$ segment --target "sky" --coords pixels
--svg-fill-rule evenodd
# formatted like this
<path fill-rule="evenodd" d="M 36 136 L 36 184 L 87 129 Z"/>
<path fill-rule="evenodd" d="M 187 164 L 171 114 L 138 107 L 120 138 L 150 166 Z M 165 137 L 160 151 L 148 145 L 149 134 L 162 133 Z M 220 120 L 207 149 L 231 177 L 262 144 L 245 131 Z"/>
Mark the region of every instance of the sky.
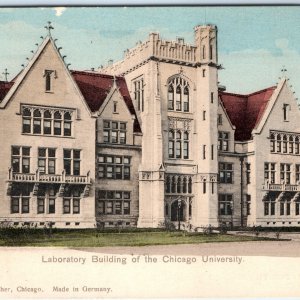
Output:
<path fill-rule="evenodd" d="M 150 32 L 159 32 L 163 39 L 174 40 L 178 37 L 182 37 L 190 44 L 194 44 L 194 26 L 201 24 L 209 23 L 218 25 L 218 40 L 219 62 L 224 68 L 219 74 L 220 84 L 225 85 L 228 91 L 245 94 L 274 85 L 278 82 L 282 75 L 281 70 L 286 69 L 285 75 L 289 78 L 291 88 L 300 100 L 300 6 L 214 7 L 170 7 L 68 7 L 0 8 L 0 80 L 4 80 L 3 72 L 7 67 L 10 80 L 22 69 L 21 65 L 26 63 L 33 55 L 31 51 L 37 51 L 36 43 L 41 44 L 41 36 L 45 36 L 47 22 L 51 21 L 54 28 L 51 35 L 57 39 L 57 46 L 62 47 L 61 54 L 67 56 L 66 61 L 71 64 L 69 69 L 85 70 L 105 65 L 111 59 L 117 61 L 122 59 L 124 50 L 134 47 L 138 41 L 143 41 L 147 39 Z"/>

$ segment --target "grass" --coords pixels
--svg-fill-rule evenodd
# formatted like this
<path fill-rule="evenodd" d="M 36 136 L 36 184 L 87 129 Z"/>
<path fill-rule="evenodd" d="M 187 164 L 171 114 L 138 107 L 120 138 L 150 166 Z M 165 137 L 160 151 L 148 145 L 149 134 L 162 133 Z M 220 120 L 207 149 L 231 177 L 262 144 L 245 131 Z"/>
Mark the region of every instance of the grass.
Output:
<path fill-rule="evenodd" d="M 15 247 L 19 246 L 48 247 L 101 247 L 128 246 L 164 245 L 179 244 L 194 244 L 212 242 L 238 242 L 253 241 L 272 240 L 268 238 L 258 237 L 236 236 L 221 234 L 185 233 L 183 232 L 151 231 L 126 231 L 118 233 L 119 232 L 99 232 L 96 230 L 55 230 L 51 233 L 41 230 L 27 230 L 12 229 L 8 230 L 0 230 L 0 246 L 10 246 Z"/>

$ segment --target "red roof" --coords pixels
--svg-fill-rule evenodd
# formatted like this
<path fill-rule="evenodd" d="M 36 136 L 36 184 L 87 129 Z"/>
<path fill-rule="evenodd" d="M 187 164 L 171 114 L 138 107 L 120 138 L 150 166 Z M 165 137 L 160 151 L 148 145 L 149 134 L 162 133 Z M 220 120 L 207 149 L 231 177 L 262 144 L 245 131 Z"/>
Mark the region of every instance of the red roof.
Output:
<path fill-rule="evenodd" d="M 0 81 L 0 102 L 2 101 L 12 86 L 13 86 L 14 82 L 8 82 Z"/>
<path fill-rule="evenodd" d="M 113 85 L 114 80 L 114 76 L 104 74 L 88 72 L 80 71 L 71 71 L 71 73 L 80 90 L 92 112 L 97 112 L 105 100 Z M 134 132 L 141 132 L 140 124 L 139 124 L 133 104 L 132 100 L 129 93 L 126 83 L 125 78 L 117 76 L 115 77 L 117 86 L 131 114 L 135 115 L 134 128 Z"/>
<path fill-rule="evenodd" d="M 268 103 L 276 87 L 273 86 L 269 88 L 252 93 L 247 95 L 243 95 L 224 92 L 219 91 L 219 95 L 221 100 L 232 123 L 236 127 L 235 134 L 235 140 L 242 141 L 249 140 L 253 137 L 251 133 L 253 129 L 257 127 L 264 113 Z"/>

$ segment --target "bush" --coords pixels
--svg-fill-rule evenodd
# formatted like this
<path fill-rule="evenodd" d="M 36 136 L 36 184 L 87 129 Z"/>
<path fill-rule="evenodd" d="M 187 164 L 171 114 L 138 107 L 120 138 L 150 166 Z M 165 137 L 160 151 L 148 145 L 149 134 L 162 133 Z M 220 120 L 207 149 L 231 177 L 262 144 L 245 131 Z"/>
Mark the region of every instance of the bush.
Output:
<path fill-rule="evenodd" d="M 175 231 L 176 229 L 175 224 L 168 220 L 164 220 L 166 221 L 160 223 L 159 226 L 161 228 L 163 228 L 168 231 Z"/>

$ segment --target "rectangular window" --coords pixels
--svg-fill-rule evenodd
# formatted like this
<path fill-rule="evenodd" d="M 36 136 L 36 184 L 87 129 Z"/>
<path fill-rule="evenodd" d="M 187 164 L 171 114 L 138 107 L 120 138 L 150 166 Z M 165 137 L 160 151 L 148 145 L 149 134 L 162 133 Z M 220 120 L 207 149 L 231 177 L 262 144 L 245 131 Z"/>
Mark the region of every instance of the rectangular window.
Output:
<path fill-rule="evenodd" d="M 246 163 L 246 183 L 249 184 L 250 184 L 251 180 L 250 181 L 251 176 L 250 178 L 251 172 L 251 167 L 250 163 Z"/>
<path fill-rule="evenodd" d="M 295 215 L 300 215 L 300 202 L 298 201 L 296 202 L 295 203 Z"/>
<path fill-rule="evenodd" d="M 233 164 L 231 163 L 219 163 L 219 179 L 220 183 L 233 183 Z"/>
<path fill-rule="evenodd" d="M 203 160 L 207 159 L 206 158 L 206 145 L 203 145 Z"/>
<path fill-rule="evenodd" d="M 55 174 L 56 154 L 56 149 L 52 148 L 38 148 L 38 168 L 41 174 Z"/>
<path fill-rule="evenodd" d="M 247 194 L 246 197 L 246 202 L 247 216 L 251 215 L 251 195 Z"/>
<path fill-rule="evenodd" d="M 43 197 L 38 197 L 37 200 L 37 213 L 40 214 L 44 213 L 45 211 L 45 198 Z"/>
<path fill-rule="evenodd" d="M 223 114 L 218 114 L 218 118 L 217 121 L 218 125 L 222 125 L 223 124 L 222 115 Z"/>
<path fill-rule="evenodd" d="M 210 97 L 211 99 L 210 98 L 212 104 L 214 101 L 214 93 L 212 91 L 210 95 L 212 96 Z"/>
<path fill-rule="evenodd" d="M 66 175 L 76 175 L 74 176 L 80 175 L 80 161 L 81 150 L 71 149 L 64 149 L 63 154 L 64 152 L 64 169 L 66 173 Z"/>
<path fill-rule="evenodd" d="M 143 78 L 139 78 L 133 82 L 134 92 L 134 98 L 136 105 L 138 111 L 144 111 L 144 80 Z"/>
<path fill-rule="evenodd" d="M 219 194 L 219 198 L 218 196 L 219 202 L 219 215 L 232 215 L 233 205 L 233 198 L 231 194 Z"/>
<path fill-rule="evenodd" d="M 49 214 L 54 214 L 55 212 L 55 198 L 49 198 L 49 205 L 48 210 Z"/>
<path fill-rule="evenodd" d="M 280 176 L 281 182 L 284 181 L 286 185 L 291 183 L 291 165 L 289 164 L 280 164 Z"/>
<path fill-rule="evenodd" d="M 127 126 L 128 125 L 124 122 L 120 122 L 114 121 L 104 120 L 103 123 L 103 142 L 106 143 L 113 143 L 126 144 Z"/>
<path fill-rule="evenodd" d="M 18 173 L 30 173 L 30 148 L 28 147 L 26 147 L 12 146 L 11 159 L 11 163 L 13 171 L 13 172 Z"/>
<path fill-rule="evenodd" d="M 97 211 L 97 215 L 109 214 L 120 215 L 124 214 L 122 215 L 130 214 L 130 192 L 128 191 L 110 191 L 100 190 L 99 192 L 98 190 Z"/>
<path fill-rule="evenodd" d="M 66 214 L 70 214 L 70 204 L 71 200 L 69 199 L 63 199 L 63 213 Z"/>
<path fill-rule="evenodd" d="M 300 164 L 296 164 L 295 167 L 295 178 L 296 184 L 299 180 L 300 182 Z"/>
<path fill-rule="evenodd" d="M 19 203 L 19 197 L 13 197 L 12 195 L 11 200 L 11 213 L 18 213 L 20 212 Z"/>
<path fill-rule="evenodd" d="M 74 198 L 73 201 L 73 214 L 79 214 L 80 212 L 80 199 L 78 198 Z"/>
<path fill-rule="evenodd" d="M 227 132 L 218 132 L 218 150 L 221 151 L 229 151 L 229 133 Z"/>
<path fill-rule="evenodd" d="M 130 165 L 131 157 L 123 156 L 119 156 L 103 155 L 99 153 L 98 156 L 98 178 L 116 179 L 125 180 L 130 180 Z"/>
<path fill-rule="evenodd" d="M 21 199 L 22 203 L 22 213 L 29 213 L 29 197 L 24 197 L 24 195 Z"/>
<path fill-rule="evenodd" d="M 268 179 L 271 184 L 275 183 L 276 171 L 276 164 L 274 163 L 264 163 L 264 177 L 267 181 Z"/>

